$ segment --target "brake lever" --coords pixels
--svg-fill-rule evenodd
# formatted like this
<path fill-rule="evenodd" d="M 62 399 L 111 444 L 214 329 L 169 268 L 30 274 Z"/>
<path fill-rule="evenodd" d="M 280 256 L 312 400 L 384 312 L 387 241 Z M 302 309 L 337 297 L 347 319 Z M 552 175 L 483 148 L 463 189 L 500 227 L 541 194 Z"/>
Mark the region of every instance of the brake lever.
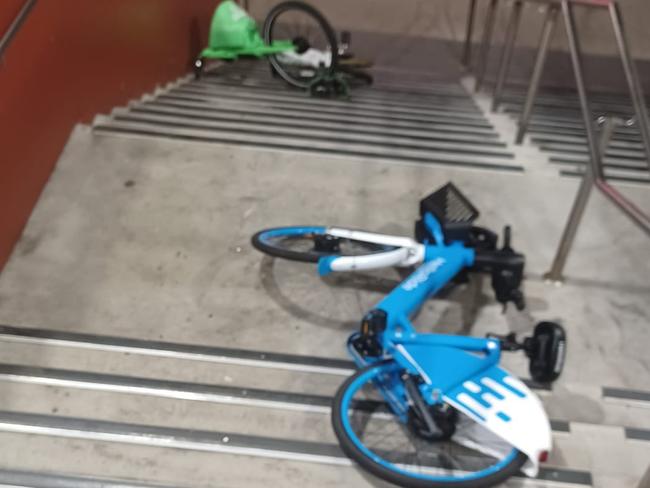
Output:
<path fill-rule="evenodd" d="M 506 314 L 508 303 L 512 302 L 519 311 L 525 309 L 525 299 L 523 294 L 519 289 L 523 276 L 524 263 L 521 256 L 512 249 L 511 244 L 511 227 L 507 225 L 504 229 L 504 242 L 502 247 L 497 253 L 503 258 L 512 258 L 510 259 L 505 259 L 492 270 L 492 285 L 496 295 L 497 300 L 502 304 L 503 308 L 502 313 Z"/>
<path fill-rule="evenodd" d="M 497 250 L 477 252 L 475 256 L 474 270 L 481 271 L 487 271 L 491 273 L 491 282 L 495 295 L 496 300 L 503 305 L 503 314 L 507 311 L 508 302 L 513 302 L 517 309 L 521 311 L 525 308 L 525 301 L 523 293 L 519 290 L 523 277 L 523 273 L 525 264 L 525 260 L 523 255 L 514 251 L 511 245 L 511 228 L 507 225 L 504 230 L 504 242 L 501 248 Z"/>

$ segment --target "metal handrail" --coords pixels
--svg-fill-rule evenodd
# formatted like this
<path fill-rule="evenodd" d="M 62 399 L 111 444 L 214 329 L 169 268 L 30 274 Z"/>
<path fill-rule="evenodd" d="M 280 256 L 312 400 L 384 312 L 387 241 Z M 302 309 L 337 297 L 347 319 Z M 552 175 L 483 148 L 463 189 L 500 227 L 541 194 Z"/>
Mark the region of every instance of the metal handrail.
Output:
<path fill-rule="evenodd" d="M 26 0 L 22 7 L 9 27 L 3 36 L 0 40 L 0 60 L 13 39 L 13 38 L 20 28 L 38 0 Z"/>
<path fill-rule="evenodd" d="M 650 216 L 629 200 L 607 182 L 604 176 L 602 161 L 614 131 L 617 126 L 628 122 L 612 117 L 602 117 L 598 120 L 601 125 L 601 132 L 598 150 L 598 158 L 590 158 L 563 233 L 550 270 L 544 275 L 544 279 L 561 284 L 564 280 L 562 273 L 587 204 L 591 191 L 594 186 L 612 203 L 643 231 L 650 237 Z"/>

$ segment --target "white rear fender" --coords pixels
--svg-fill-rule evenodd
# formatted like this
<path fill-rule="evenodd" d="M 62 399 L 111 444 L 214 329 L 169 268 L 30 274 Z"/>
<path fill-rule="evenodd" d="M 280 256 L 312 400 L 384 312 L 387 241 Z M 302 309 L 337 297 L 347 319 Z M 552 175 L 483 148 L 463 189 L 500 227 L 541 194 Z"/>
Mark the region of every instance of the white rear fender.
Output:
<path fill-rule="evenodd" d="M 402 247 L 417 247 L 422 245 L 413 239 L 408 237 L 387 235 L 355 230 L 332 227 L 327 229 L 327 234 L 343 238 L 378 244 L 382 244 L 387 246 Z"/>
<path fill-rule="evenodd" d="M 551 449 L 552 443 L 551 427 L 547 416 L 539 399 L 525 384 L 498 366 L 494 366 L 478 374 L 457 387 L 452 389 L 444 396 L 444 400 L 528 456 L 528 461 L 521 470 L 528 476 L 535 476 L 538 471 L 540 459 L 545 457 Z"/>
<path fill-rule="evenodd" d="M 366 255 L 350 256 L 328 256 L 320 259 L 318 268 L 320 275 L 325 275 L 333 271 L 344 271 L 367 270 L 394 266 L 403 267 L 419 264 L 425 259 L 425 246 L 408 237 L 394 236 L 340 228 L 328 228 L 325 233 L 337 237 L 387 246 L 397 248 L 384 252 L 379 252 Z"/>
<path fill-rule="evenodd" d="M 324 257 L 319 259 L 318 270 L 321 275 L 326 275 L 333 271 L 354 271 L 376 269 L 394 266 L 408 266 L 412 261 L 419 262 L 420 257 L 412 248 L 397 248 L 397 249 L 385 252 L 366 255 L 352 256 L 332 256 Z"/>

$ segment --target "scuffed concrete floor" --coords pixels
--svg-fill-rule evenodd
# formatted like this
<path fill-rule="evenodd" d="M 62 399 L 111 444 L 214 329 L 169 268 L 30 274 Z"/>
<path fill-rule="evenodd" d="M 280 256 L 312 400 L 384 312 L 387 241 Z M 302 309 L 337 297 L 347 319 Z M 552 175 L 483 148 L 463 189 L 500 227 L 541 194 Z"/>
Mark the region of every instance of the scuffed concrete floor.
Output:
<path fill-rule="evenodd" d="M 537 320 L 561 320 L 569 332 L 569 352 L 564 375 L 545 402 L 551 416 L 588 424 L 567 441 L 563 459 L 569 467 L 591 469 L 598 487 L 628 486 L 641 476 L 647 462 L 647 443 L 630 445 L 607 430 L 607 425 L 650 427 L 650 410 L 611 407 L 599 401 L 601 385 L 648 389 L 650 374 L 650 240 L 598 194 L 593 195 L 566 270 L 568 283 L 560 289 L 544 283 L 540 275 L 547 271 L 579 181 L 531 171 L 521 175 L 398 164 L 150 139 L 95 136 L 84 126 L 76 128 L 14 254 L 0 277 L 0 323 L 119 336 L 345 358 L 344 342 L 364 312 L 400 279 L 394 270 L 320 279 L 311 265 L 266 259 L 251 247 L 249 237 L 260 228 L 289 224 L 333 224 L 411 236 L 419 199 L 451 179 L 481 211 L 481 224 L 498 229 L 508 222 L 514 229 L 514 246 L 527 254 L 527 314 L 505 313 L 494 301 L 488 280 L 452 291 L 447 297 L 429 302 L 416 320 L 421 330 L 471 333 L 529 331 Z M 274 467 L 280 484 L 364 486 L 376 482 L 349 469 L 309 479 L 309 466 L 279 461 Z M 189 465 L 161 464 L 173 454 L 166 453 L 141 471 L 151 479 L 179 481 Z M 262 478 L 245 474 L 235 462 L 223 479 L 226 486 L 261 486 Z M 620 187 L 643 208 L 650 209 L 649 188 L 628 185 Z M 48 364 L 47 351 L 27 349 L 16 361 L 26 364 Z M 524 358 L 513 356 L 505 360 L 517 374 L 527 375 Z M 150 359 L 130 358 L 132 371 L 155 369 Z M 214 486 L 206 473 L 196 474 L 196 485 Z M 0 456 L 2 467 L 21 461 L 8 453 Z M 129 421 L 139 409 L 121 411 L 120 420 Z M 65 368 L 67 357 L 59 352 L 51 360 Z M 83 363 L 70 354 L 68 368 Z M 183 415 L 169 406 L 170 419 Z M 193 379 L 192 369 L 183 371 L 184 379 Z M 210 376 L 197 365 L 196 376 Z M 40 392 L 33 392 L 33 403 L 38 406 Z M 120 399 L 93 400 L 108 405 Z M 27 449 L 18 438 L 16 452 Z M 251 422 L 250 416 L 232 422 Z"/>
<path fill-rule="evenodd" d="M 322 281 L 310 266 L 286 262 L 269 263 L 249 245 L 250 235 L 264 227 L 296 223 L 340 225 L 410 235 L 420 198 L 446 182 L 454 181 L 482 211 L 480 222 L 497 230 L 507 223 L 513 226 L 515 247 L 527 253 L 529 311 L 538 319 L 561 318 L 573 333 L 585 332 L 572 348 L 584 347 L 613 369 L 603 378 L 604 372 L 567 367 L 566 376 L 599 385 L 610 379 L 619 385 L 644 387 L 650 361 L 641 346 L 648 343 L 650 331 L 644 325 L 650 315 L 650 241 L 596 193 L 593 197 L 567 267 L 568 285 L 558 290 L 541 282 L 540 276 L 548 268 L 578 181 L 555 178 L 529 180 L 523 175 L 387 164 L 155 140 L 93 137 L 82 127 L 73 137 L 0 281 L 3 321 L 63 328 L 68 324 L 101 334 L 108 326 L 113 334 L 191 342 L 206 342 L 272 350 L 342 355 L 341 343 L 332 342 L 332 332 L 343 337 L 380 294 L 362 292 L 344 276 Z M 476 328 L 483 324 L 506 325 L 499 306 L 490 302 L 478 315 Z M 650 194 L 646 188 L 626 186 L 625 192 L 650 208 Z M 343 282 L 342 286 L 330 286 L 326 281 Z M 397 275 L 387 271 L 386 278 L 397 279 Z M 485 300 L 493 301 L 487 286 Z"/>

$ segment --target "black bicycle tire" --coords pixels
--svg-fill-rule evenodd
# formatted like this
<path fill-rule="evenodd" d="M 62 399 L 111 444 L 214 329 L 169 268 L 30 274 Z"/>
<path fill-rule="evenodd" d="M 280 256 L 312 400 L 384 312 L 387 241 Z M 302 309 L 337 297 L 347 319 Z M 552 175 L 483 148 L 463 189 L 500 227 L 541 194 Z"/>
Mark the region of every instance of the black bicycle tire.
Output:
<path fill-rule="evenodd" d="M 349 256 L 349 254 L 334 252 L 302 251 L 295 251 L 269 244 L 260 238 L 264 234 L 273 231 L 277 231 L 296 228 L 298 227 L 305 228 L 313 228 L 326 229 L 322 226 L 284 226 L 264 229 L 254 234 L 251 239 L 251 243 L 253 247 L 262 252 L 271 256 L 296 261 L 317 263 L 320 258 L 331 256 Z M 368 251 L 363 254 L 371 254 L 384 252 L 397 248 L 392 246 L 384 246 L 370 242 L 352 239 L 341 238 L 342 241 L 360 243 L 368 248 Z M 324 231 L 323 235 L 328 234 Z"/>
<path fill-rule="evenodd" d="M 390 363 L 393 360 L 389 359 L 362 368 L 347 378 L 345 382 L 340 386 L 333 400 L 331 420 L 334 432 L 344 453 L 363 468 L 375 476 L 391 483 L 408 488 L 488 488 L 503 482 L 519 472 L 521 467 L 527 461 L 527 456 L 520 450 L 510 463 L 494 474 L 481 478 L 473 480 L 443 482 L 418 479 L 395 472 L 380 465 L 362 453 L 349 437 L 347 431 L 343 425 L 342 419 L 341 404 L 345 393 L 350 384 L 354 382 L 358 376 L 364 374 L 370 369 Z"/>
<path fill-rule="evenodd" d="M 267 244 L 260 238 L 262 234 L 264 234 L 272 230 L 283 228 L 281 226 L 276 228 L 270 228 L 262 230 L 254 234 L 251 239 L 251 243 L 253 247 L 262 252 L 271 256 L 295 261 L 306 262 L 317 262 L 322 255 L 318 255 L 314 254 L 283 249 Z M 314 226 L 304 226 L 307 227 L 316 227 Z"/>
<path fill-rule="evenodd" d="M 338 44 L 335 33 L 328 21 L 325 18 L 317 9 L 306 3 L 299 1 L 292 0 L 284 2 L 278 4 L 270 11 L 265 20 L 263 26 L 263 36 L 266 44 L 271 44 L 270 32 L 273 26 L 274 21 L 279 14 L 291 9 L 301 10 L 312 16 L 318 23 L 323 30 L 332 49 L 332 59 L 328 71 L 331 73 L 335 72 L 338 64 Z M 298 81 L 283 70 L 281 66 L 277 61 L 276 55 L 270 55 L 268 58 L 271 65 L 276 71 L 286 82 L 295 87 L 305 89 L 309 87 L 309 83 L 305 83 Z"/>

